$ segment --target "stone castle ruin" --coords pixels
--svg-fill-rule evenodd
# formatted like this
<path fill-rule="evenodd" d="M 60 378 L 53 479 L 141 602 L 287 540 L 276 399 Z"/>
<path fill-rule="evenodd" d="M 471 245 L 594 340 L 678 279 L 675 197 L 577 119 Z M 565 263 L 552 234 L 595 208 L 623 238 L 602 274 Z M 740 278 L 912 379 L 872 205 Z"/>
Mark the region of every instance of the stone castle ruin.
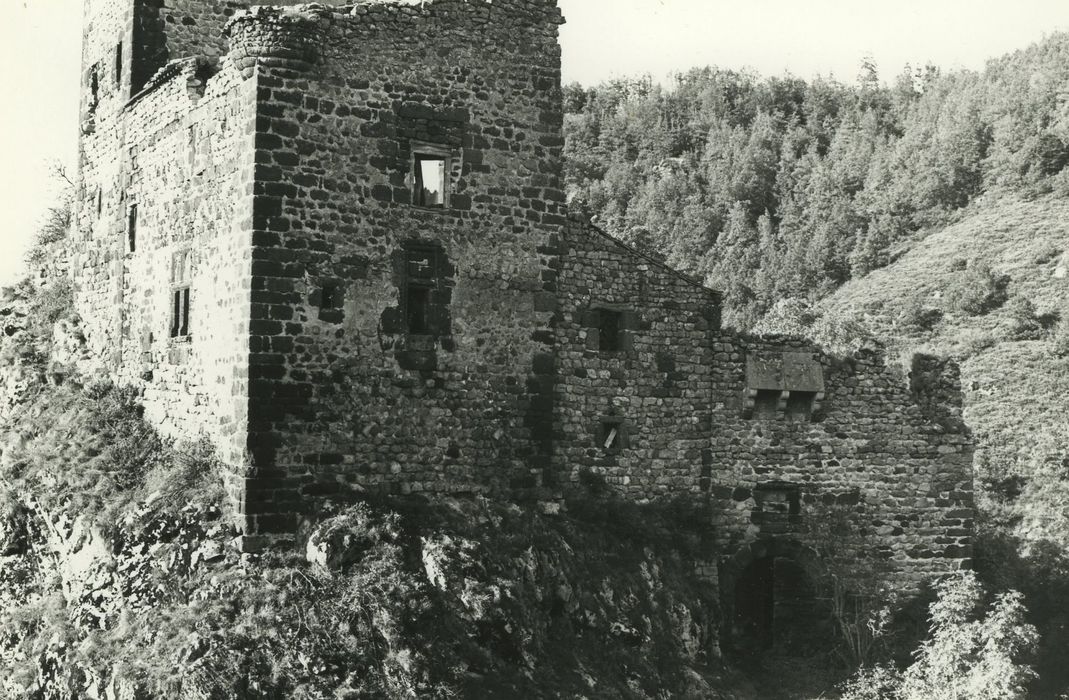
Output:
<path fill-rule="evenodd" d="M 907 371 L 888 365 L 874 349 L 841 359 L 795 339 L 746 337 L 720 327 L 719 294 L 629 248 L 568 213 L 562 182 L 561 14 L 554 0 L 430 0 L 251 7 L 232 0 L 86 0 L 78 205 L 69 258 L 78 307 L 91 348 L 119 381 L 142 388 L 147 416 L 166 433 L 209 436 L 222 458 L 247 549 L 303 531 L 323 500 L 352 492 L 471 495 L 552 501 L 597 484 L 634 500 L 686 497 L 707 504 L 727 608 L 760 607 L 760 596 L 735 603 L 735 590 L 759 589 L 774 597 L 773 582 L 803 542 L 806 517 L 816 504 L 845 504 L 879 540 L 878 553 L 905 587 L 969 565 L 972 516 L 971 439 L 962 421 L 958 370 L 949 362 L 919 355 Z"/>

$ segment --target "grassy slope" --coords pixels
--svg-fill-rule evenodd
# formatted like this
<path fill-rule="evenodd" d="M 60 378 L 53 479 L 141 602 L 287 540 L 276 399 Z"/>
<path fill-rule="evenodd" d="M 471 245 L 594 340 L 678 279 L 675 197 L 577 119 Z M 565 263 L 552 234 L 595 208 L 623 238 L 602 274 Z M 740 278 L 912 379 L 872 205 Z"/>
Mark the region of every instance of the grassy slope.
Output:
<path fill-rule="evenodd" d="M 986 198 L 965 209 L 957 221 L 905 248 L 891 265 L 843 287 L 824 303 L 827 309 L 863 314 L 887 344 L 903 353 L 922 349 L 955 356 L 961 361 L 966 417 L 976 436 L 977 501 L 981 514 L 976 566 L 996 589 L 1015 588 L 1025 593 L 1031 616 L 1042 636 L 1041 647 L 1032 661 L 1039 677 L 1028 692 L 1035 698 L 1055 698 L 1069 692 L 1069 672 L 1065 664 L 1065 650 L 1069 644 L 1069 613 L 1064 602 L 1069 593 L 1069 383 L 1069 359 L 1054 356 L 1051 330 L 1042 331 L 1025 340 L 1015 336 L 1010 304 L 983 315 L 969 316 L 953 310 L 943 296 L 960 274 L 960 260 L 986 262 L 996 274 L 1010 276 L 1009 297 L 1022 296 L 1034 302 L 1038 316 L 1069 313 L 1069 276 L 1054 273 L 1069 266 L 1069 199 L 1050 196 L 1032 201 L 1006 195 Z M 902 312 L 917 302 L 945 313 L 941 321 L 925 333 L 898 321 Z"/>
<path fill-rule="evenodd" d="M 1069 410 L 1065 398 L 1069 391 L 1069 361 L 1052 356 L 1050 335 L 1030 340 L 1013 340 L 1011 316 L 1006 306 L 976 317 L 953 311 L 942 297 L 960 273 L 954 267 L 954 262 L 979 260 L 988 263 L 996 273 L 1010 276 L 1009 297 L 1020 295 L 1034 302 L 1038 315 L 1062 312 L 1069 306 L 1069 277 L 1055 277 L 1056 269 L 1069 265 L 1069 199 L 1050 197 L 1029 201 L 1009 196 L 988 196 L 965 210 L 957 222 L 931 234 L 900 253 L 891 265 L 850 283 L 825 302 L 826 308 L 863 313 L 887 342 L 903 352 L 921 348 L 961 358 L 967 417 L 976 434 L 980 454 L 1001 463 L 1017 462 L 1027 455 L 1038 436 L 1054 436 L 1069 444 Z M 944 312 L 944 319 L 929 332 L 908 332 L 897 321 L 900 314 L 914 299 Z"/>

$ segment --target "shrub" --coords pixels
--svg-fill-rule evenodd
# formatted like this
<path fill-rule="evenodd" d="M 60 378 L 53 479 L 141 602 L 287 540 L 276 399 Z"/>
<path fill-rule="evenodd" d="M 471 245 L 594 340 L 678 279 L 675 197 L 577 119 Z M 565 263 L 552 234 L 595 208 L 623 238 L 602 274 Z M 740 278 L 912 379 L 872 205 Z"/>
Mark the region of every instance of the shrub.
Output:
<path fill-rule="evenodd" d="M 957 352 L 959 355 L 967 357 L 976 355 L 998 344 L 999 339 L 995 333 L 981 328 L 967 328 L 959 334 L 956 340 L 958 347 Z"/>
<path fill-rule="evenodd" d="M 1020 295 L 1014 295 L 1006 305 L 1006 310 L 1010 318 L 1012 337 L 1016 339 L 1029 339 L 1039 337 L 1043 329 L 1037 314 L 1035 304 L 1029 299 Z"/>
<path fill-rule="evenodd" d="M 915 662 L 901 674 L 889 666 L 878 666 L 862 671 L 844 686 L 843 700 L 1012 700 L 1025 697 L 1025 684 L 1034 677 L 1033 670 L 1021 660 L 1033 651 L 1039 639 L 1035 628 L 1024 620 L 1026 611 L 1021 593 L 1010 591 L 997 595 L 984 614 L 985 591 L 973 572 L 966 572 L 943 581 L 938 586 L 938 599 L 929 608 L 930 633 L 915 654 Z"/>
<path fill-rule="evenodd" d="M 960 273 L 947 291 L 947 299 L 951 306 L 962 313 L 973 316 L 980 315 L 998 308 L 1004 304 L 1007 298 L 1006 289 L 1010 280 L 1008 276 L 996 274 L 986 263 L 974 262 L 968 269 Z"/>
<path fill-rule="evenodd" d="M 66 511 L 110 530 L 117 524 L 117 517 L 133 503 L 153 497 L 153 512 L 180 508 L 192 500 L 223 502 L 218 468 L 206 443 L 176 450 L 145 421 L 136 391 L 100 382 L 83 388 L 71 382 L 39 391 L 24 406 L 10 428 L 3 450 L 6 458 L 0 472 L 0 478 L 22 494 L 31 494 L 50 512 Z"/>
<path fill-rule="evenodd" d="M 892 620 L 899 599 L 887 585 L 887 567 L 884 561 L 866 554 L 876 550 L 877 542 L 872 532 L 859 525 L 856 507 L 846 504 L 815 503 L 806 507 L 812 514 L 808 534 L 811 545 L 819 559 L 812 564 L 808 573 L 820 589 L 822 598 L 828 601 L 831 617 L 837 631 L 836 652 L 850 669 L 862 667 L 889 642 L 893 631 Z"/>
<path fill-rule="evenodd" d="M 1043 265 L 1051 262 L 1060 256 L 1062 252 L 1061 249 L 1053 244 L 1046 244 L 1036 255 L 1033 261 L 1036 265 Z"/>
<path fill-rule="evenodd" d="M 898 317 L 898 326 L 903 330 L 909 333 L 917 334 L 932 331 L 943 319 L 944 313 L 939 309 L 927 306 L 919 299 L 914 298 L 909 301 Z"/>
<path fill-rule="evenodd" d="M 47 210 L 33 241 L 27 251 L 25 258 L 26 263 L 33 273 L 39 272 L 46 267 L 52 258 L 59 253 L 59 245 L 67 236 L 72 223 L 73 213 L 73 197 L 70 188 L 65 188 L 61 194 L 57 202 Z"/>
<path fill-rule="evenodd" d="M 817 309 L 807 301 L 796 298 L 787 298 L 777 302 L 753 329 L 756 335 L 779 335 L 801 337 L 820 345 L 830 352 L 849 354 L 873 342 L 873 335 L 862 320 L 852 315 Z"/>

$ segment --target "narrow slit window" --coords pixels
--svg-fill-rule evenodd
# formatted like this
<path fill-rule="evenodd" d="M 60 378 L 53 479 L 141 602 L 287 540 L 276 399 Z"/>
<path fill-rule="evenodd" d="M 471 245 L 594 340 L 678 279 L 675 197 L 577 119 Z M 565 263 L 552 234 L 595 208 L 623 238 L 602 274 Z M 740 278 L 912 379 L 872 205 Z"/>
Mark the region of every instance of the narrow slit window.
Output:
<path fill-rule="evenodd" d="M 614 425 L 612 426 L 607 426 L 607 434 L 604 441 L 603 446 L 604 449 L 611 449 L 617 446 L 617 442 L 619 437 L 619 427 Z"/>
<path fill-rule="evenodd" d="M 103 205 L 103 199 L 102 188 L 98 188 L 97 192 L 96 201 L 96 214 L 98 218 L 102 215 Z"/>
<path fill-rule="evenodd" d="M 114 78 L 116 86 L 121 87 L 123 76 L 123 42 L 119 41 L 115 48 L 114 61 Z"/>
<path fill-rule="evenodd" d="M 90 117 L 95 113 L 99 102 L 100 82 L 100 69 L 99 64 L 95 64 L 90 68 L 89 83 L 90 90 L 88 108 Z"/>
<path fill-rule="evenodd" d="M 598 313 L 599 350 L 605 352 L 614 352 L 621 350 L 621 336 L 622 316 L 621 312 L 602 309 Z"/>
<path fill-rule="evenodd" d="M 137 244 L 137 234 L 138 212 L 137 204 L 131 204 L 129 208 L 127 227 L 128 251 L 130 253 L 136 252 Z"/>
<path fill-rule="evenodd" d="M 438 310 L 435 305 L 439 303 L 439 261 L 438 252 L 433 248 L 421 246 L 414 246 L 405 250 L 405 280 L 403 304 L 406 332 L 410 335 L 438 335 L 442 330 Z"/>
<path fill-rule="evenodd" d="M 441 156 L 425 155 L 417 154 L 415 158 L 415 176 L 414 199 L 417 205 L 427 207 L 444 207 L 446 199 L 446 181 L 447 159 Z"/>

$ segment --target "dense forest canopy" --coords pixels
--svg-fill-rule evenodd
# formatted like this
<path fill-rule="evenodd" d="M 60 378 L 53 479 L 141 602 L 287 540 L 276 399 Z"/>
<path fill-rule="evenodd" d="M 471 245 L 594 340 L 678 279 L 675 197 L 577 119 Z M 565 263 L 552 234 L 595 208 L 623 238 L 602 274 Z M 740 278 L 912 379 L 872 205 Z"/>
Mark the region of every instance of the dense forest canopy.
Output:
<path fill-rule="evenodd" d="M 1058 33 L 1029 48 L 990 62 L 984 71 L 942 71 L 932 66 L 906 69 L 890 82 L 881 79 L 873 62 L 865 61 L 853 86 L 822 77 L 807 81 L 791 76 L 763 78 L 751 72 L 702 67 L 675 76 L 671 86 L 660 86 L 647 77 L 613 81 L 591 88 L 565 87 L 567 183 L 570 197 L 610 233 L 726 291 L 726 323 L 749 328 L 781 297 L 819 299 L 848 280 L 883 266 L 914 239 L 954 218 L 956 212 L 987 191 L 1012 190 L 1031 196 L 1069 188 L 1069 34 Z"/>

